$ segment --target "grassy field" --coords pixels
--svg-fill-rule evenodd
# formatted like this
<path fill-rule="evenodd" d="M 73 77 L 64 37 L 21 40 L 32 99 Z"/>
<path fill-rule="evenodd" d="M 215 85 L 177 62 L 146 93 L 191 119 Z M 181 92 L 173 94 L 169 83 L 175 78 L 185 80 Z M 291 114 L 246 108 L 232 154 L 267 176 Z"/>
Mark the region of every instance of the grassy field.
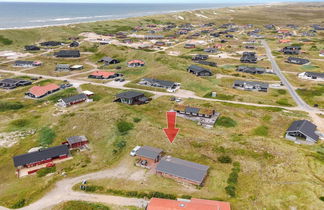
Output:
<path fill-rule="evenodd" d="M 0 90 L 0 133 L 7 132 L 36 129 L 36 134 L 26 137 L 10 148 L 0 148 L 0 172 L 1 176 L 0 189 L 0 205 L 10 207 L 29 204 L 48 192 L 56 181 L 63 178 L 63 171 L 69 177 L 109 168 L 125 158 L 135 145 L 147 145 L 161 148 L 170 155 L 210 166 L 211 168 L 204 187 L 200 188 L 182 185 L 172 180 L 146 173 L 147 179 L 140 183 L 124 179 L 91 180 L 90 184 L 100 185 L 105 189 L 116 189 L 140 191 L 156 190 L 177 195 L 188 195 L 199 198 L 224 200 L 231 202 L 232 209 L 289 209 L 293 207 L 300 209 L 312 210 L 322 209 L 323 203 L 320 199 L 323 195 L 324 146 L 322 142 L 312 146 L 298 145 L 284 139 L 284 133 L 292 121 L 299 119 L 310 119 L 306 113 L 276 108 L 266 108 L 190 99 L 184 100 L 185 105 L 214 109 L 221 114 L 221 120 L 211 129 L 204 129 L 194 122 L 181 118 L 177 119 L 177 125 L 181 130 L 173 144 L 168 142 L 162 130 L 165 126 L 165 113 L 176 104 L 167 97 L 161 97 L 141 106 L 131 106 L 111 102 L 121 90 L 91 85 L 81 85 L 82 90 L 89 90 L 95 92 L 95 100 L 91 103 L 85 103 L 62 109 L 53 106 L 58 98 L 77 93 L 76 89 L 65 90 L 40 100 L 26 99 L 23 94 L 31 87 L 21 87 L 11 91 Z M 144 77 L 180 82 L 182 89 L 190 90 L 201 96 L 209 97 L 211 91 L 216 91 L 219 99 L 288 106 L 296 105 L 286 91 L 272 89 L 267 93 L 250 92 L 232 89 L 232 84 L 235 79 L 257 80 L 272 83 L 278 83 L 278 78 L 274 75 L 252 75 L 235 72 L 235 66 L 240 65 L 237 54 L 230 58 L 212 58 L 208 60 L 217 62 L 219 67 L 208 67 L 215 75 L 208 78 L 200 78 L 186 72 L 186 68 L 193 63 L 190 56 L 200 51 L 184 50 L 182 44 L 159 53 L 112 45 L 97 46 L 84 41 L 78 49 L 91 54 L 83 54 L 81 59 L 57 59 L 46 56 L 37 56 L 33 58 L 44 61 L 44 66 L 25 71 L 32 73 L 56 76 L 54 69 L 55 63 L 85 64 L 85 71 L 90 69 L 86 61 L 96 63 L 103 55 L 119 59 L 121 63 L 115 65 L 101 66 L 100 69 L 119 72 L 125 75 L 125 79 L 131 81 L 130 85 Z M 308 26 L 313 23 L 320 23 L 323 19 L 323 8 L 309 2 L 308 7 L 302 4 L 295 6 L 277 5 L 219 9 L 179 13 L 185 20 L 179 19 L 177 14 L 144 17 L 34 29 L 0 31 L 0 36 L 12 40 L 6 44 L 0 43 L 0 50 L 22 51 L 24 45 L 51 40 L 69 42 L 68 37 L 77 36 L 82 32 L 94 32 L 102 34 L 129 31 L 135 26 L 154 22 L 165 23 L 170 21 L 178 24 L 189 23 L 198 24 L 212 22 L 219 24 L 226 23 L 230 20 L 238 24 L 254 23 L 256 28 L 269 23 L 284 25 L 288 23 L 302 24 Z M 40 145 L 44 130 L 50 131 L 55 137 L 49 146 L 59 145 L 68 137 L 76 135 L 86 135 L 90 142 L 90 150 L 83 152 L 73 152 L 73 159 L 58 164 L 54 175 L 44 177 L 30 176 L 18 179 L 15 174 L 12 157 L 19 154 L 26 153 L 29 149 Z M 313 51 L 306 55 L 312 59 L 311 66 L 298 66 L 285 63 L 285 56 L 277 55 L 278 64 L 285 71 L 294 73 L 285 73 L 294 86 L 301 88 L 297 92 L 310 104 L 317 103 L 323 107 L 323 85 L 296 80 L 295 72 L 310 71 L 323 71 L 323 63 Z M 225 164 L 218 161 L 221 156 L 228 156 L 240 165 L 235 198 L 227 195 L 225 188 L 234 164 Z M 74 201 L 58 205 L 58 209 L 95 209 L 95 204 Z M 231 40 L 222 51 L 229 53 L 245 50 L 237 41 Z M 143 59 L 147 64 L 140 68 L 127 68 L 126 62 L 132 59 Z M 276 41 L 268 41 L 274 51 L 282 47 Z M 259 61 L 255 66 L 270 67 L 269 60 Z M 180 51 L 182 56 L 167 56 L 168 51 Z M 323 48 L 323 42 L 319 40 L 323 35 L 319 32 L 317 48 Z M 9 63 L 0 65 L 2 69 L 14 70 Z M 45 84 L 51 82 L 60 83 L 59 81 L 41 80 L 34 84 Z M 128 125 L 129 131 L 120 132 L 120 124 Z M 73 77 L 87 81 L 87 74 L 81 74 Z M 12 74 L 1 73 L 0 78 L 14 77 Z M 257 50 L 258 55 L 264 55 L 264 49 L 260 46 Z M 194 13 L 206 15 L 208 19 L 200 19 Z M 234 34 L 241 39 L 248 39 L 245 35 Z M 109 205 L 110 209 L 124 209 Z M 185 37 L 180 37 L 178 41 L 185 41 Z M 265 34 L 271 35 L 272 31 Z M 120 70 L 115 69 L 120 66 Z"/>

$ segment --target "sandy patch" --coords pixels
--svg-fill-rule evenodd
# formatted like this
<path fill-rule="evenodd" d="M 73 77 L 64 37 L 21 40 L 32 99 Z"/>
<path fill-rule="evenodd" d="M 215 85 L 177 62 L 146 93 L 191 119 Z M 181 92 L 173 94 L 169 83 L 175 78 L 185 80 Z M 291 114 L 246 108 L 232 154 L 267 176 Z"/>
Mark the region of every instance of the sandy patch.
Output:
<path fill-rule="evenodd" d="M 11 59 L 9 60 L 13 59 L 14 60 L 19 58 L 26 57 L 31 55 L 33 54 L 27 53 L 22 53 L 11 51 L 0 51 L 0 57 L 5 57 L 7 59 Z"/>
<path fill-rule="evenodd" d="M 204 15 L 200 14 L 196 14 L 198 13 L 194 14 L 198 17 L 208 19 L 208 17 Z"/>
<path fill-rule="evenodd" d="M 16 131 L 12 132 L 0 133 L 0 147 L 7 147 L 5 148 L 11 147 L 15 144 L 20 140 L 23 139 L 28 136 L 32 135 L 36 133 L 36 130 L 29 130 L 27 131 Z"/>

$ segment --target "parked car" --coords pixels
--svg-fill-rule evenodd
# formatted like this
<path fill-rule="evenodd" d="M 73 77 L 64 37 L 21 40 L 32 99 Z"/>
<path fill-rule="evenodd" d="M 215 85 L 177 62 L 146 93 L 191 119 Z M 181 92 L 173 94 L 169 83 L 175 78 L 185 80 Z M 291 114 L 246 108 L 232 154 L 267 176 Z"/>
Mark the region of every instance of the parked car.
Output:
<path fill-rule="evenodd" d="M 180 98 L 176 98 L 175 102 L 176 101 L 177 102 L 181 102 L 183 100 Z"/>
<path fill-rule="evenodd" d="M 130 152 L 130 156 L 134 156 L 132 157 L 136 156 L 136 152 L 141 148 L 141 146 L 138 146 L 134 147 L 134 149 Z"/>
<path fill-rule="evenodd" d="M 122 78 L 118 81 L 123 82 L 126 80 L 123 78 Z"/>
<path fill-rule="evenodd" d="M 117 81 L 116 82 L 121 80 L 119 79 L 121 78 L 117 78 L 113 81 Z"/>

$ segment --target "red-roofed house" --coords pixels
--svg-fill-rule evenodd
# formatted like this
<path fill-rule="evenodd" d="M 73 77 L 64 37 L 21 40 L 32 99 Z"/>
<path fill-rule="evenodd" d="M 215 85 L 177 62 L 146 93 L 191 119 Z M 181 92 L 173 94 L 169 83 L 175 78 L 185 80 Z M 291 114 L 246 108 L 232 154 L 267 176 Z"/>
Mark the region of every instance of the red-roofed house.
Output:
<path fill-rule="evenodd" d="M 114 72 L 98 71 L 96 71 L 92 73 L 88 76 L 88 78 L 101 79 L 109 79 L 114 78 L 118 76 L 115 72 Z"/>
<path fill-rule="evenodd" d="M 52 83 L 44 86 L 34 86 L 28 90 L 30 91 L 24 94 L 26 95 L 33 98 L 41 98 L 47 95 L 57 91 L 60 90 L 60 86 L 57 85 Z"/>
<path fill-rule="evenodd" d="M 128 61 L 127 64 L 128 67 L 140 67 L 145 65 L 145 62 L 141 60 L 130 60 L 132 61 Z"/>
<path fill-rule="evenodd" d="M 292 41 L 288 39 L 282 39 L 278 41 L 280 42 L 278 43 L 288 43 Z"/>
<path fill-rule="evenodd" d="M 230 210 L 230 203 L 228 202 L 216 201 L 210 200 L 196 199 L 186 200 L 182 199 L 176 200 L 172 200 L 156 198 L 152 198 L 149 203 L 147 207 L 147 210 Z"/>

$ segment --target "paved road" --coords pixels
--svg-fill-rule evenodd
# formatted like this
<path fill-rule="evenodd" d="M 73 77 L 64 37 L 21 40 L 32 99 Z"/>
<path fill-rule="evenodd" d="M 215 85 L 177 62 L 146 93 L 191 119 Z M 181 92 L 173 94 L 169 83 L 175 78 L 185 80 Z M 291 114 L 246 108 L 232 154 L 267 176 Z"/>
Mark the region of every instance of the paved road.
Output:
<path fill-rule="evenodd" d="M 268 57 L 271 63 L 272 67 L 272 68 L 281 81 L 287 89 L 294 100 L 299 107 L 306 111 L 313 111 L 317 110 L 313 108 L 308 105 L 296 92 L 294 88 L 286 78 L 282 72 L 277 64 L 269 46 L 265 40 L 262 40 L 262 43 L 266 50 L 267 57 Z"/>
<path fill-rule="evenodd" d="M 131 88 L 123 86 L 118 82 L 99 83 L 81 80 L 79 79 L 70 79 L 71 75 L 59 77 L 44 75 L 30 73 L 5 70 L 0 69 L 0 72 L 7 73 L 16 74 L 14 75 L 20 76 L 41 77 L 46 79 L 61 80 L 61 81 L 68 80 L 68 81 L 76 86 L 79 86 L 83 84 L 88 84 L 113 88 L 120 89 L 129 90 L 129 89 L 148 92 L 153 94 L 156 96 L 155 98 L 162 96 L 172 96 L 182 98 L 191 98 L 195 99 L 208 101 L 223 102 L 227 103 L 245 105 L 261 107 L 272 107 L 281 108 L 289 110 L 302 110 L 298 107 L 289 107 L 273 105 L 261 104 L 245 102 L 235 101 L 206 98 L 196 96 L 194 92 L 180 89 L 175 93 L 171 93 L 155 91 L 139 89 L 135 88 Z"/>

